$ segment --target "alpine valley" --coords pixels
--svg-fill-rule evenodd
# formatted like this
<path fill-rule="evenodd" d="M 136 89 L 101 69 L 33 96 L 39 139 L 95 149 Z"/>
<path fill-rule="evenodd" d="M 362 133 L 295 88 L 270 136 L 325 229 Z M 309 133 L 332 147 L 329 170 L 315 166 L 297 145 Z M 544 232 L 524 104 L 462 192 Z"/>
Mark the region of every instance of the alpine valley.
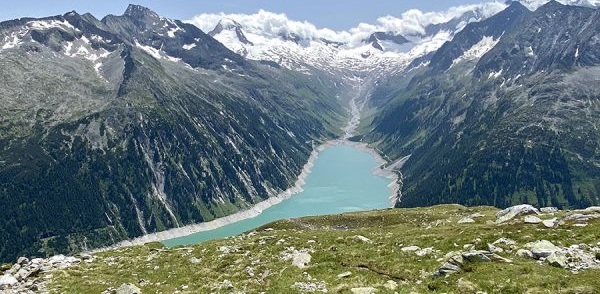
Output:
<path fill-rule="evenodd" d="M 221 218 L 248 209 L 293 187 L 317 146 L 338 138 L 367 144 L 388 162 L 384 167 L 397 173 L 400 187 L 395 206 L 408 208 L 441 204 L 485 205 L 504 208 L 525 202 L 537 207 L 554 206 L 563 209 L 577 209 L 600 204 L 600 15 L 598 0 L 544 1 L 526 0 L 468 5 L 411 26 L 381 26 L 364 24 L 352 32 L 338 32 L 322 29 L 318 35 L 300 29 L 274 30 L 251 21 L 266 15 L 213 15 L 182 21 L 165 18 L 144 7 L 131 4 L 122 16 L 109 15 L 101 19 L 76 12 L 43 18 L 26 18 L 0 22 L 0 261 L 13 261 L 19 256 L 47 256 L 92 250 L 140 236 Z"/>

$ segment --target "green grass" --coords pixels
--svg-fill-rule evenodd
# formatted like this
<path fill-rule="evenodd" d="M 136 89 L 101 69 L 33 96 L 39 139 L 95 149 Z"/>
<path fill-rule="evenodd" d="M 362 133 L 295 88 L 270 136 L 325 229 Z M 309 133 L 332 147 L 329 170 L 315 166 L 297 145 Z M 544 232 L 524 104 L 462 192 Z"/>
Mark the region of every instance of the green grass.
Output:
<path fill-rule="evenodd" d="M 454 205 L 446 205 L 429 208 L 388 210 L 280 221 L 258 229 L 256 233 L 209 242 L 193 246 L 167 249 L 158 243 L 100 253 L 93 263 L 85 263 L 54 274 L 49 287 L 51 293 L 99 293 L 110 287 L 117 287 L 124 283 L 134 283 L 146 293 L 227 293 L 238 291 L 249 293 L 301 293 L 293 285 L 297 282 L 325 282 L 330 293 L 347 293 L 354 287 L 376 287 L 379 293 L 474 293 L 481 290 L 490 293 L 600 293 L 599 270 L 588 270 L 576 274 L 514 255 L 516 251 L 500 254 L 513 260 L 513 264 L 495 263 L 478 263 L 465 266 L 462 272 L 446 278 L 432 279 L 431 274 L 444 263 L 446 253 L 462 250 L 464 244 L 474 244 L 477 249 L 482 249 L 502 236 L 517 241 L 519 249 L 529 242 L 545 239 L 562 246 L 585 243 L 596 245 L 599 240 L 600 223 L 596 221 L 583 228 L 566 225 L 554 230 L 535 225 L 514 224 L 498 226 L 494 222 L 497 209 L 486 207 L 470 208 Z M 290 247 L 310 250 L 312 258 L 308 268 L 300 269 L 279 257 Z M 436 248 L 435 255 L 422 257 L 410 252 L 402 252 L 400 248 L 411 245 Z M 457 224 L 458 219 L 476 212 L 486 215 L 472 224 Z M 234 284 L 234 289 L 220 289 L 220 283 L 227 279 Z M 236 246 L 236 252 L 225 254 L 218 249 L 223 246 Z M 383 287 L 391 279 L 399 285 L 395 291 Z M 347 271 L 353 272 L 350 277 L 338 279 L 337 275 Z M 370 238 L 371 244 L 356 239 L 357 234 Z M 199 263 L 191 263 L 192 258 L 198 259 Z M 249 267 L 255 276 L 248 275 Z"/>

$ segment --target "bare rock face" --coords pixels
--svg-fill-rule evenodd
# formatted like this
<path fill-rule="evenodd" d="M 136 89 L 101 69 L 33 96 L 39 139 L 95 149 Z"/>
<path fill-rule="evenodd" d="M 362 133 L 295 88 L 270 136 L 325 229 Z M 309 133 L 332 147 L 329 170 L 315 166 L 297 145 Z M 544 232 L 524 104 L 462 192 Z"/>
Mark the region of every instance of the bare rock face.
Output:
<path fill-rule="evenodd" d="M 501 211 L 496 214 L 496 223 L 501 224 L 511 220 L 519 216 L 530 215 L 534 214 L 538 215 L 540 214 L 539 210 L 532 206 L 527 204 L 522 204 L 524 205 L 519 205 L 507 208 Z"/>

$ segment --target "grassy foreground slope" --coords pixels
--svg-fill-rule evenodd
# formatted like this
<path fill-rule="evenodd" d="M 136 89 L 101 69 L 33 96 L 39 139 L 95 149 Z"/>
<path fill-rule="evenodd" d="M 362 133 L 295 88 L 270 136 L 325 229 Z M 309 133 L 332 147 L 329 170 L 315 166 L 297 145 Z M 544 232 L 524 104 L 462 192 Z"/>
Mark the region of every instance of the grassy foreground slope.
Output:
<path fill-rule="evenodd" d="M 495 223 L 498 210 L 490 207 L 467 208 L 456 205 L 444 205 L 429 208 L 399 209 L 280 221 L 243 235 L 193 246 L 166 249 L 157 243 L 99 253 L 88 263 L 83 263 L 54 273 L 47 287 L 50 293 L 98 293 L 130 283 L 145 293 L 305 293 L 313 292 L 344 293 L 476 293 L 480 291 L 490 293 L 600 293 L 600 270 L 588 269 L 575 272 L 526 257 L 519 257 L 516 252 L 530 242 L 548 240 L 560 248 L 583 243 L 593 251 L 600 247 L 600 220 L 587 221 L 586 226 L 569 221 L 555 228 L 548 228 L 541 224 L 525 224 L 522 216 L 501 225 Z M 474 250 L 489 250 L 488 244 L 503 238 L 514 240 L 516 244 L 508 246 L 496 243 L 504 250 L 497 254 L 508 259 L 512 262 L 477 262 L 465 263 L 460 272 L 436 278 L 431 277 L 449 258 L 452 252 L 463 252 L 472 245 Z M 537 216 L 544 220 L 574 213 L 561 211 L 555 214 L 544 214 Z M 480 213 L 473 223 L 459 224 L 460 219 Z M 417 250 L 408 246 L 431 249 Z"/>

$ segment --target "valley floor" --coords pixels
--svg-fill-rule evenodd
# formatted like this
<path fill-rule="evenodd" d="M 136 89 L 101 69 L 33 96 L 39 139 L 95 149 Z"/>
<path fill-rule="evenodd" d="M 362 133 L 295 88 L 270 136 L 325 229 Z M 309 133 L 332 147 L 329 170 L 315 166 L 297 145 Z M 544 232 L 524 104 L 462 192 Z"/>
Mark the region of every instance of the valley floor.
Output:
<path fill-rule="evenodd" d="M 133 293 L 139 289 L 144 293 L 424 293 L 599 293 L 600 257 L 600 207 L 584 211 L 547 211 L 538 215 L 518 216 L 498 224 L 497 209 L 489 207 L 468 208 L 456 205 L 444 205 L 429 208 L 395 209 L 280 221 L 239 236 L 192 246 L 167 249 L 158 243 L 103 252 L 67 268 L 40 274 L 37 279 L 43 281 L 49 293 L 122 293 Z M 116 292 L 122 290 L 133 289 L 133 292 Z"/>

